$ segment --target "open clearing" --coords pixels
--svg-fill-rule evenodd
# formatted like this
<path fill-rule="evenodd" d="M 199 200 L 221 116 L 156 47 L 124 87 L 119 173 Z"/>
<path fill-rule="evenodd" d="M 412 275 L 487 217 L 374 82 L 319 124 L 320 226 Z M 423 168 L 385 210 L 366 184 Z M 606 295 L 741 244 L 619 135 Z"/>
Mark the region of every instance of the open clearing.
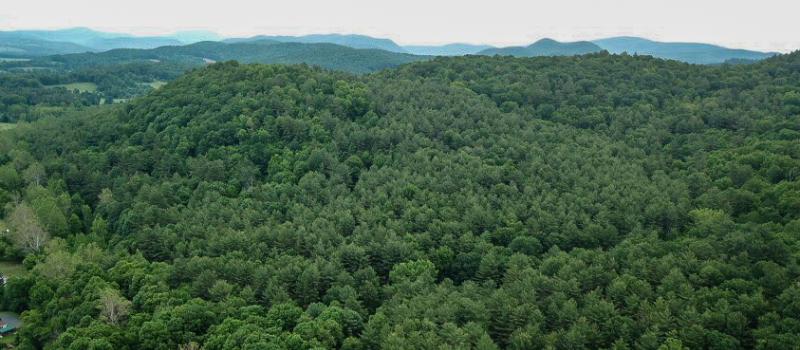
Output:
<path fill-rule="evenodd" d="M 16 127 L 17 125 L 13 123 L 0 123 L 0 131 L 2 131 L 12 129 Z"/>
<path fill-rule="evenodd" d="M 54 88 L 61 87 L 65 88 L 69 90 L 77 90 L 81 92 L 97 92 L 97 85 L 93 83 L 85 82 L 79 83 L 62 84 L 54 85 L 50 85 L 47 87 Z"/>
<path fill-rule="evenodd" d="M 53 70 L 52 68 L 48 67 L 20 67 L 18 68 L 13 68 L 14 71 L 18 71 L 17 70 L 25 72 L 32 72 L 42 70 Z M 11 70 L 13 69 L 8 69 Z"/>
<path fill-rule="evenodd" d="M 0 345 L 6 346 L 7 349 L 9 347 L 7 346 L 12 346 L 15 344 L 16 340 L 16 334 L 10 334 L 12 335 L 7 335 L 0 338 Z"/>
<path fill-rule="evenodd" d="M 0 274 L 10 278 L 18 277 L 27 275 L 28 273 L 27 269 L 20 263 L 11 261 L 0 261 Z"/>
<path fill-rule="evenodd" d="M 24 58 L 6 58 L 0 57 L 0 62 L 23 62 L 30 61 L 30 59 Z"/>
<path fill-rule="evenodd" d="M 167 84 L 167 82 L 165 81 L 154 81 L 146 84 L 148 85 L 154 89 L 157 89 Z"/>

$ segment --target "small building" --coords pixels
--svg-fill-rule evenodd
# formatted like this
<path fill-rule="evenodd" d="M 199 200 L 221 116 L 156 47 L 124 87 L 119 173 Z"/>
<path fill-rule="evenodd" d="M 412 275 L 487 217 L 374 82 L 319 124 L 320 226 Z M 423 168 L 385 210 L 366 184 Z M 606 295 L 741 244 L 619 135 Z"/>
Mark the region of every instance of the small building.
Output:
<path fill-rule="evenodd" d="M 10 335 L 14 333 L 20 328 L 21 322 L 16 314 L 5 312 L 0 312 L 0 337 L 6 336 Z"/>
<path fill-rule="evenodd" d="M 0 336 L 4 336 L 12 333 L 16 331 L 16 327 L 15 326 L 5 322 L 1 321 L 0 322 Z"/>

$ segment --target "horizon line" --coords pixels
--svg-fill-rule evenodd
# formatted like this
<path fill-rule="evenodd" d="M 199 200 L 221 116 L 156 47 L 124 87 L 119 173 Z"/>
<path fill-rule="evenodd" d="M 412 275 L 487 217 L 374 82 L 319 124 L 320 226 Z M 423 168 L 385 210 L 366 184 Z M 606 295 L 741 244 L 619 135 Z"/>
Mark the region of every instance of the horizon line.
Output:
<path fill-rule="evenodd" d="M 667 40 L 655 38 L 646 35 L 630 34 L 599 36 L 589 39 L 565 39 L 554 36 L 541 36 L 526 42 L 513 42 L 507 41 L 502 44 L 462 41 L 415 42 L 411 43 L 397 40 L 388 35 L 372 35 L 361 32 L 341 31 L 327 31 L 296 33 L 292 34 L 284 33 L 275 33 L 255 32 L 236 34 L 223 34 L 216 30 L 205 28 L 181 28 L 170 30 L 160 29 L 156 32 L 133 32 L 128 29 L 119 28 L 115 29 L 100 27 L 83 26 L 79 25 L 64 27 L 10 28 L 0 26 L 0 32 L 35 31 L 62 31 L 76 29 L 85 29 L 102 33 L 134 37 L 168 37 L 183 33 L 204 32 L 217 36 L 218 40 L 201 40 L 205 41 L 223 41 L 229 39 L 241 39 L 262 36 L 271 36 L 298 37 L 314 35 L 358 35 L 378 39 L 389 40 L 401 47 L 414 46 L 440 46 L 456 44 L 482 46 L 490 46 L 496 48 L 501 48 L 527 46 L 539 41 L 547 39 L 554 40 L 562 43 L 585 42 L 592 42 L 614 38 L 637 38 L 661 43 L 680 44 L 708 44 L 728 49 L 753 51 L 767 53 L 787 54 L 800 50 L 800 48 L 794 48 L 785 50 L 766 50 L 733 46 L 729 44 L 711 42 L 684 40 Z"/>

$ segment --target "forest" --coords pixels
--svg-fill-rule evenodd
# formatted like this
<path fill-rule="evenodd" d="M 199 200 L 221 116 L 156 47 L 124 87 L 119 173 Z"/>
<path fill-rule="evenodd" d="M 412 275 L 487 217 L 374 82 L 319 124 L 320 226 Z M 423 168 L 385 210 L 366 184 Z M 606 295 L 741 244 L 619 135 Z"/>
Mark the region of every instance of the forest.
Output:
<path fill-rule="evenodd" d="M 108 103 L 122 102 L 143 95 L 166 82 L 173 80 L 185 73 L 217 61 L 236 60 L 243 63 L 304 64 L 358 74 L 365 74 L 411 62 L 426 60 L 430 57 L 372 49 L 361 49 L 325 43 L 296 43 L 259 39 L 245 42 L 203 42 L 181 46 L 166 46 L 150 49 L 118 49 L 102 52 L 89 52 L 16 59 L 5 61 L 0 55 L 0 122 L 34 121 L 47 116 L 62 116 L 66 110 Z M 90 91 L 73 87 L 87 84 L 94 88 Z"/>
<path fill-rule="evenodd" d="M 193 67 L 177 64 L 157 64 L 149 62 L 130 62 L 71 69 L 66 67 L 50 69 L 23 70 L 15 66 L 28 63 L 14 63 L 0 64 L 0 122 L 29 122 L 49 116 L 62 116 L 66 112 L 107 103 L 112 103 L 116 100 L 124 101 L 134 97 L 143 95 L 152 90 L 154 83 L 160 83 L 175 79 Z"/>
<path fill-rule="evenodd" d="M 59 88 L 35 98 L 71 107 L 0 133 L 0 232 L 0 259 L 22 262 L 29 273 L 6 281 L 0 300 L 1 308 L 21 313 L 24 324 L 13 343 L 16 349 L 122 350 L 345 349 L 643 349 L 799 349 L 800 339 L 800 51 L 752 64 L 705 66 L 631 55 L 602 52 L 579 56 L 518 58 L 476 56 L 437 58 L 361 75 L 304 65 L 248 64 L 228 60 L 193 70 L 124 104 L 103 104 Z M 0 85 L 37 86 L 35 81 L 3 81 Z"/>

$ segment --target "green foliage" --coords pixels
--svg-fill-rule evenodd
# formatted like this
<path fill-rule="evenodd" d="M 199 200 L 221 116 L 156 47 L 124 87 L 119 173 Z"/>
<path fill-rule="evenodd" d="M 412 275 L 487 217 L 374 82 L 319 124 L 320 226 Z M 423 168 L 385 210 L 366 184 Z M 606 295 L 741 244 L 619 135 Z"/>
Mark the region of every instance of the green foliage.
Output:
<path fill-rule="evenodd" d="M 91 92 L 81 91 L 63 86 L 49 88 L 44 84 L 51 81 L 58 74 L 48 73 L 29 73 L 25 72 L 9 73 L 0 71 L 0 111 L 0 130 L 10 128 L 6 123 L 20 121 L 30 121 L 49 116 L 58 116 L 63 115 L 66 107 L 77 107 L 93 105 L 99 103 L 99 97 Z"/>
<path fill-rule="evenodd" d="M 482 349 L 793 349 L 800 345 L 800 268 L 800 195 L 800 116 L 790 107 L 800 84 L 800 55 L 788 55 L 745 66 L 698 67 L 644 57 L 597 55 L 541 58 L 477 57 L 435 59 L 361 77 L 302 66 L 245 65 L 227 61 L 198 70 L 127 104 L 45 119 L 0 135 L 0 187 L 8 215 L 21 204 L 55 237 L 42 252 L 28 252 L 24 262 L 34 266 L 30 276 L 10 280 L 3 293 L 3 306 L 24 312 L 17 347 L 56 349 L 306 349 L 310 348 L 387 349 L 471 348 Z M 109 310 L 126 311 L 112 323 Z M 97 307 L 103 299 L 121 308 Z"/>

